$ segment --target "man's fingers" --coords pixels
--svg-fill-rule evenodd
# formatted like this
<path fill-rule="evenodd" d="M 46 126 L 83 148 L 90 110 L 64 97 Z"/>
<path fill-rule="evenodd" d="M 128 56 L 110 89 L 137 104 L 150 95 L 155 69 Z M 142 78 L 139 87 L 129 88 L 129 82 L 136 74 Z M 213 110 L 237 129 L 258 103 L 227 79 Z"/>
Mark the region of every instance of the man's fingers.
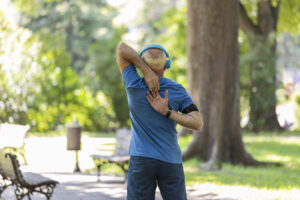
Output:
<path fill-rule="evenodd" d="M 152 94 L 155 99 L 157 96 L 157 92 L 158 94 L 157 88 L 155 86 L 155 90 Z"/>
<path fill-rule="evenodd" d="M 153 98 L 152 94 L 148 91 L 147 92 L 147 96 L 146 96 L 148 100 L 152 101 L 153 99 Z"/>
<path fill-rule="evenodd" d="M 149 102 L 151 103 L 151 100 L 149 96 L 147 95 L 146 97 Z"/>
<path fill-rule="evenodd" d="M 165 93 L 165 98 L 168 103 L 168 90 L 166 90 Z"/>
<path fill-rule="evenodd" d="M 158 94 L 160 87 L 159 89 L 159 84 L 155 84 L 155 94 L 156 92 L 155 96 L 155 98 Z"/>
<path fill-rule="evenodd" d="M 156 81 L 154 84 L 155 86 L 155 92 L 158 92 L 159 90 L 159 85 Z"/>
<path fill-rule="evenodd" d="M 152 82 L 151 86 L 151 90 L 152 96 L 154 96 L 155 90 L 155 86 Z"/>

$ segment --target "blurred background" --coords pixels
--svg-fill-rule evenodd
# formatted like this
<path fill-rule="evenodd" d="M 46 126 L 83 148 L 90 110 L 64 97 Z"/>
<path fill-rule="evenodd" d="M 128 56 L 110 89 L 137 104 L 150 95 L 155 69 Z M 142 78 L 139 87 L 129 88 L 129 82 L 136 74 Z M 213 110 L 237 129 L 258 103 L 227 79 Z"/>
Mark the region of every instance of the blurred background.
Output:
<path fill-rule="evenodd" d="M 115 48 L 120 41 L 124 41 L 131 45 L 138 51 L 144 46 L 153 43 L 161 43 L 171 53 L 172 67 L 165 75 L 187 87 L 187 78 L 186 71 L 187 67 L 186 36 L 187 23 L 186 14 L 186 2 L 182 0 L 141 1 L 135 0 L 106 0 L 75 0 L 1 0 L 0 11 L 0 43 L 1 90 L 0 101 L 0 121 L 12 123 L 27 124 L 31 125 L 31 131 L 46 132 L 62 129 L 66 123 L 77 119 L 83 126 L 86 131 L 103 131 L 114 130 L 121 127 L 130 127 L 126 96 L 121 79 L 115 60 Z M 277 42 L 275 55 L 264 48 L 263 55 L 261 48 L 251 48 L 252 41 L 242 29 L 239 32 L 241 83 L 241 126 L 251 128 L 256 124 L 264 124 L 261 118 L 249 121 L 249 115 L 257 103 L 249 102 L 254 91 L 258 89 L 250 83 L 259 76 L 268 77 L 272 71 L 265 71 L 263 75 L 256 73 L 251 66 L 259 56 L 264 56 L 267 61 L 273 56 L 276 61 L 276 111 L 280 125 L 289 130 L 300 130 L 299 102 L 300 63 L 299 59 L 300 51 L 299 21 L 293 21 L 299 13 L 296 1 L 282 1 L 280 16 L 278 23 L 278 32 L 273 38 Z M 251 18 L 255 18 L 257 1 L 244 0 L 244 4 Z M 259 109 L 264 110 L 268 105 L 261 104 Z M 269 82 L 261 86 L 267 91 Z M 263 126 L 257 126 L 256 131 L 264 130 Z"/>
<path fill-rule="evenodd" d="M 77 120 L 81 125 L 85 135 L 83 139 L 83 150 L 88 149 L 98 136 L 99 142 L 93 145 L 93 151 L 103 147 L 103 141 L 107 141 L 110 150 L 115 148 L 116 129 L 125 128 L 131 129 L 126 94 L 116 61 L 115 50 L 120 41 L 126 42 L 139 52 L 144 46 L 158 42 L 168 50 L 173 66 L 165 72 L 166 77 L 180 83 L 190 92 L 194 90 L 189 84 L 189 75 L 188 32 L 197 27 L 188 26 L 187 14 L 193 12 L 196 17 L 197 11 L 188 10 L 187 2 L 183 0 L 50 0 L 1 0 L 0 7 L 0 123 L 5 123 L 30 125 L 30 131 L 27 137 L 40 137 L 36 141 L 27 139 L 24 143 L 36 145 L 36 150 L 30 150 L 28 145 L 29 163 L 41 164 L 38 149 L 42 143 L 50 146 L 45 163 L 53 153 L 51 147 L 60 144 L 57 156 L 65 149 L 66 124 Z M 281 162 L 281 166 L 242 167 L 233 161 L 228 154 L 221 171 L 202 171 L 200 167 L 209 157 L 192 158 L 184 163 L 187 185 L 192 186 L 203 183 L 212 183 L 218 185 L 242 185 L 248 187 L 290 191 L 295 189 L 299 193 L 268 193 L 248 190 L 243 197 L 234 196 L 241 199 L 248 199 L 249 195 L 256 193 L 263 199 L 299 199 L 300 189 L 300 27 L 300 0 L 239 0 L 240 9 L 234 19 L 239 20 L 238 39 L 238 51 L 240 78 L 240 122 L 244 142 L 239 141 L 255 159 L 272 162 Z M 215 189 L 210 185 L 199 185 L 200 190 L 220 190 L 222 194 L 229 190 L 228 198 L 242 188 L 221 188 Z M 186 150 L 193 140 L 193 135 L 179 138 L 179 144 L 182 150 Z M 80 162 L 86 172 L 95 171 L 91 159 Z M 120 174 L 122 170 L 110 165 L 102 171 L 114 174 Z M 59 136 L 64 141 L 53 139 L 41 140 L 49 136 Z M 206 41 L 213 40 L 222 41 L 222 37 L 216 38 L 209 37 Z M 79 154 L 88 158 L 92 151 Z M 185 136 L 185 131 L 178 127 L 180 134 Z M 73 156 L 66 154 L 61 161 Z M 64 171 L 69 171 L 73 166 L 73 162 L 69 162 L 71 166 Z M 226 148 L 230 147 L 227 141 L 223 140 Z M 234 141 L 235 135 L 230 135 L 230 140 Z M 56 163 L 58 171 L 63 168 Z M 267 7 L 271 9 L 270 13 L 265 12 Z M 39 168 L 45 171 L 47 165 Z M 226 117 L 230 118 L 232 113 L 228 113 Z"/>

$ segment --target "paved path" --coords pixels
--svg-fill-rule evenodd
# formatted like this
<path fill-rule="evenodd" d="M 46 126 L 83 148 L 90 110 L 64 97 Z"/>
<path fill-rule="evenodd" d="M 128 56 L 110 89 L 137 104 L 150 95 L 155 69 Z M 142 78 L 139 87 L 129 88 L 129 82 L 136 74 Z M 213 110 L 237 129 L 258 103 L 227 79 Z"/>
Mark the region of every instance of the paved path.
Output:
<path fill-rule="evenodd" d="M 90 174 L 86 173 L 73 173 L 75 162 L 75 152 L 66 151 L 66 141 L 65 137 L 52 137 L 50 138 L 30 138 L 26 139 L 26 154 L 28 165 L 21 165 L 22 171 L 26 171 L 35 172 L 51 178 L 61 183 L 55 188 L 52 200 L 120 200 L 126 199 L 126 185 L 123 184 L 124 176 L 101 175 L 101 183 L 96 182 L 97 178 L 95 173 Z M 280 190 L 267 190 L 252 188 L 244 186 L 222 186 L 209 183 L 205 183 L 191 187 L 187 187 L 188 200 L 231 200 L 238 199 L 251 200 L 257 199 L 262 200 L 277 199 L 300 200 L 300 189 L 293 189 L 288 191 Z M 79 152 L 80 167 L 83 172 L 87 169 L 91 169 L 94 165 L 89 155 L 101 151 L 101 154 L 111 154 L 113 149 L 112 144 L 116 141 L 112 138 L 94 138 L 82 137 L 82 151 Z M 4 200 L 15 200 L 14 191 L 11 186 L 3 194 Z M 35 194 L 31 200 L 44 200 L 45 197 Z M 156 200 L 162 200 L 158 189 L 156 195 Z"/>
<path fill-rule="evenodd" d="M 113 153 L 113 143 L 115 143 L 115 138 L 96 138 L 82 137 L 82 151 L 79 152 L 79 160 L 81 171 L 84 173 L 72 173 L 75 165 L 75 153 L 66 150 L 66 137 L 59 137 L 41 138 L 33 137 L 25 139 L 26 147 L 26 157 L 29 165 L 22 165 L 20 169 L 24 172 L 36 172 L 60 182 L 60 184 L 55 188 L 52 200 L 109 200 L 126 199 L 126 186 L 123 182 L 124 176 L 101 175 L 101 183 L 96 182 L 97 178 L 96 173 L 89 174 L 83 172 L 87 169 L 91 169 L 95 166 L 92 160 L 89 156 L 95 152 L 108 155 Z M 15 200 L 14 188 L 10 186 L 3 194 L 4 200 Z M 34 194 L 31 200 L 45 200 L 44 196 L 38 194 Z M 159 192 L 157 189 L 156 200 L 162 200 Z M 22 162 L 21 157 L 19 159 L 21 164 Z"/>

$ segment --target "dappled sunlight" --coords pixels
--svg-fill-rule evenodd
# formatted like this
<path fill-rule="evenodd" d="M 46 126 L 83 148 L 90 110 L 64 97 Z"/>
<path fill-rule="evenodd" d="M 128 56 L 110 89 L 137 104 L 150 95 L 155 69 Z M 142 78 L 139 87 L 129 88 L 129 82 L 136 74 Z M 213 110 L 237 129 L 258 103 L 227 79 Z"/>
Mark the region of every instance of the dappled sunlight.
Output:
<path fill-rule="evenodd" d="M 201 169 L 202 161 L 197 161 L 195 158 L 184 162 L 184 169 L 186 173 L 186 179 L 187 185 L 193 185 L 199 183 L 216 183 L 222 185 L 231 185 L 229 186 L 239 185 L 248 187 L 261 188 L 276 189 L 289 190 L 293 188 L 300 189 L 300 180 L 296 174 L 300 174 L 299 149 L 300 137 L 293 137 L 293 141 L 289 137 L 281 136 L 273 137 L 271 141 L 268 136 L 246 136 L 246 149 L 257 159 L 263 161 L 268 161 L 279 162 L 285 164 L 281 167 L 244 167 L 239 165 L 233 166 L 225 163 L 220 171 L 204 171 Z M 186 146 L 191 139 L 191 136 L 184 138 L 180 138 L 179 141 L 181 147 Z"/>
<path fill-rule="evenodd" d="M 256 135 L 250 136 L 248 135 L 243 137 L 244 142 L 257 142 L 255 143 L 263 142 L 261 143 L 270 142 L 274 142 L 274 141 L 281 144 L 294 144 L 300 146 L 300 142 L 299 140 L 300 136 L 286 135 L 287 136 L 281 135 L 283 136 L 276 135 L 266 136 Z"/>
<path fill-rule="evenodd" d="M 203 183 L 205 184 L 194 185 L 194 193 L 203 194 L 203 190 L 206 193 L 210 194 L 214 194 L 217 196 L 221 195 L 223 200 L 224 199 L 241 199 L 245 200 L 266 199 L 298 199 L 296 198 L 300 196 L 300 190 L 298 189 L 284 190 L 277 190 L 259 189 L 251 187 L 244 186 L 232 185 L 230 187 L 209 183 Z"/>
<path fill-rule="evenodd" d="M 292 161 L 290 157 L 286 156 L 271 155 L 267 155 L 264 157 L 268 160 L 277 162 L 276 161 L 286 162 L 291 161 Z"/>

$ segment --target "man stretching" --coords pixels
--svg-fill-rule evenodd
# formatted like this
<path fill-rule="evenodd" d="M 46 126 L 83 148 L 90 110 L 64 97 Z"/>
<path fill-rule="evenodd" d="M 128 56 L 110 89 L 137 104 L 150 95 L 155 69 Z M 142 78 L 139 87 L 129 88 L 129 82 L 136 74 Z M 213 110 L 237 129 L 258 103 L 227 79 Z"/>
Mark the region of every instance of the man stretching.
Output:
<path fill-rule="evenodd" d="M 186 195 L 185 182 L 182 162 L 181 151 L 177 141 L 176 123 L 185 127 L 196 130 L 202 129 L 202 122 L 199 111 L 186 91 L 181 85 L 169 79 L 163 77 L 165 70 L 170 67 L 170 62 L 168 53 L 161 45 L 151 45 L 143 49 L 140 55 L 129 46 L 124 43 L 120 43 L 117 48 L 117 61 L 124 83 L 128 98 L 128 102 L 131 122 L 131 138 L 129 151 L 130 157 L 128 176 L 127 193 L 127 200 L 154 200 L 156 187 L 158 186 L 164 200 L 186 200 Z M 144 76 L 142 79 L 137 73 L 136 67 L 140 69 Z"/>

